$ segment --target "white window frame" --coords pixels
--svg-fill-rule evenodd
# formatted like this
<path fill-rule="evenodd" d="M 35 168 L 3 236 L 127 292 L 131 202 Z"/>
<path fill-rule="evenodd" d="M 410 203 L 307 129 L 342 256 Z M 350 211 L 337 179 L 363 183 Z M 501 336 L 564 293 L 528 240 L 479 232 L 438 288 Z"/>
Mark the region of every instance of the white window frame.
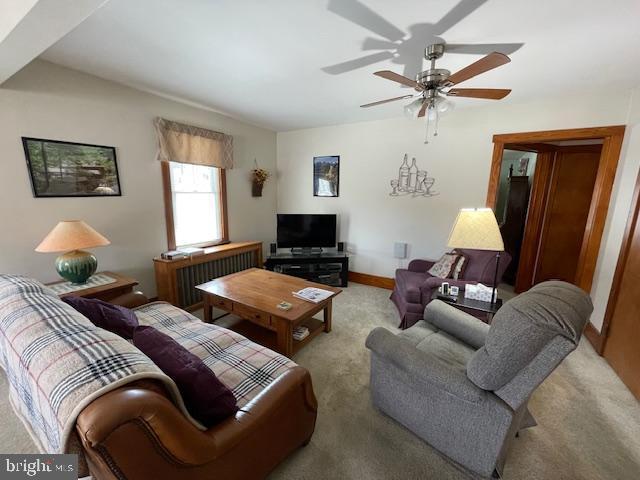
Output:
<path fill-rule="evenodd" d="M 171 172 L 171 166 L 169 162 L 161 162 L 162 166 L 166 226 L 167 234 L 167 241 L 169 250 L 174 250 L 178 247 L 208 247 L 223 244 L 229 242 L 228 233 L 227 203 L 226 194 L 226 174 L 225 169 L 220 168 L 218 174 L 219 187 L 218 192 L 219 217 L 220 221 L 219 228 L 222 237 L 218 239 L 213 239 L 198 243 L 186 245 L 177 245 L 175 227 L 174 194 L 172 187 Z"/>

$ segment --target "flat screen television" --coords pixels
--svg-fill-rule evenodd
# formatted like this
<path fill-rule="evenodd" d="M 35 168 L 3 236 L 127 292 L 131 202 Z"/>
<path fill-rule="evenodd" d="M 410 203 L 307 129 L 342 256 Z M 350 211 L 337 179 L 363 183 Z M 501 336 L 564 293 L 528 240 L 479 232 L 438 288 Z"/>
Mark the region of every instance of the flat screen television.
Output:
<path fill-rule="evenodd" d="M 324 247 L 334 247 L 336 244 L 336 214 L 277 214 L 277 246 L 280 248 L 301 248 Z"/>

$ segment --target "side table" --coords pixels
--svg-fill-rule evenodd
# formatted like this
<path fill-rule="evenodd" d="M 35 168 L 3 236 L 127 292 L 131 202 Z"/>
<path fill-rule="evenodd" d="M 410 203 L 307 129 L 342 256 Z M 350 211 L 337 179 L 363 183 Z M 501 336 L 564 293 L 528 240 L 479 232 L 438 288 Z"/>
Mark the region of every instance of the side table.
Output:
<path fill-rule="evenodd" d="M 494 303 L 466 298 L 462 295 L 457 297 L 447 296 L 437 293 L 431 298 L 438 299 L 461 310 L 466 311 L 478 312 L 486 314 L 487 322 L 485 323 L 490 323 L 493 317 L 501 307 L 503 303 L 502 299 L 498 298 L 495 303 Z"/>
<path fill-rule="evenodd" d="M 136 285 L 138 285 L 138 281 L 130 277 L 113 272 L 105 271 L 100 273 L 115 279 L 115 282 L 103 285 L 89 287 L 58 295 L 62 298 L 69 296 L 77 296 L 87 298 L 93 298 L 108 301 L 125 294 L 133 292 Z M 49 286 L 67 282 L 60 281 L 47 284 Z"/>

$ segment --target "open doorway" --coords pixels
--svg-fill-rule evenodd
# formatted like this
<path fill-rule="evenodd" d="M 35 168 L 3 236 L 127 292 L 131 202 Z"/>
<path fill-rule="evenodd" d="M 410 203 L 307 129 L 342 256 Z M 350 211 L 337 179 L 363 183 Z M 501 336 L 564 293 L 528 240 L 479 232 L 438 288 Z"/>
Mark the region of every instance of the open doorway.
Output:
<path fill-rule="evenodd" d="M 486 206 L 493 208 L 501 228 L 506 250 L 512 257 L 512 261 L 504 276 L 505 283 L 512 285 L 516 293 L 528 290 L 532 286 L 548 279 L 560 279 L 576 284 L 588 292 L 591 286 L 624 131 L 622 126 L 499 135 L 494 136 L 494 153 Z"/>
<path fill-rule="evenodd" d="M 508 145 L 504 148 L 502 161 L 495 212 L 505 246 L 505 250 L 511 257 L 511 261 L 503 276 L 503 282 L 515 289 L 519 268 L 519 261 L 529 204 L 530 192 L 534 176 L 537 153 L 536 151 L 510 149 Z"/>

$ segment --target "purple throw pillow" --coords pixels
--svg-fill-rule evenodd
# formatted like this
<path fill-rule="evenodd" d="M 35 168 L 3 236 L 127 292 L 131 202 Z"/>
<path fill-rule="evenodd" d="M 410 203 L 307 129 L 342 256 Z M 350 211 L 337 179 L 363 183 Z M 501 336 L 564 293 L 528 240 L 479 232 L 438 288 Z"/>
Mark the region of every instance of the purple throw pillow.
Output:
<path fill-rule="evenodd" d="M 133 344 L 146 355 L 166 374 L 173 379 L 177 386 L 191 415 L 207 427 L 211 427 L 222 420 L 238 412 L 237 401 L 233 394 L 199 358 L 170 337 L 150 326 L 138 326 L 133 333 Z"/>
<path fill-rule="evenodd" d="M 94 325 L 114 333 L 126 339 L 131 339 L 134 331 L 138 324 L 138 320 L 134 312 L 127 308 L 120 306 L 111 304 L 101 300 L 72 296 L 61 299 L 90 320 Z"/>

